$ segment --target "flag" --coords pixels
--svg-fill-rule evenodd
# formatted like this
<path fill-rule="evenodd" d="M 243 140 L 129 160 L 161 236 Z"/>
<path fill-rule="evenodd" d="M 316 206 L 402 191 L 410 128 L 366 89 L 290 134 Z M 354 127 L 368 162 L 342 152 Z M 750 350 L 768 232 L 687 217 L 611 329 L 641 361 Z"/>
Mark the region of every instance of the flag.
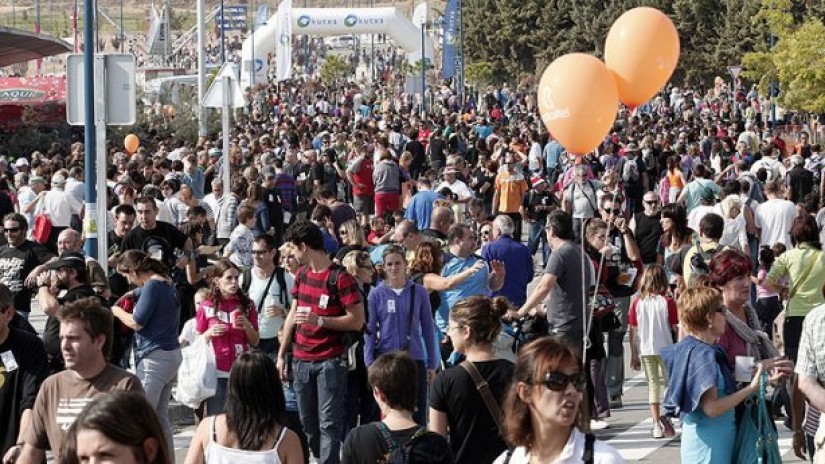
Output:
<path fill-rule="evenodd" d="M 428 3 L 424 2 L 415 7 L 413 14 L 412 19 L 413 24 L 420 29 L 427 19 L 428 7 L 427 9 L 427 4 Z"/>
<path fill-rule="evenodd" d="M 258 9 L 256 15 L 253 28 L 256 29 L 266 24 L 268 15 L 268 5 L 261 5 Z"/>
<path fill-rule="evenodd" d="M 276 26 L 275 30 L 277 39 L 276 54 L 276 80 L 279 81 L 285 80 L 290 78 L 292 73 L 292 25 L 291 21 L 292 11 L 292 0 L 283 0 L 279 6 L 276 15 Z"/>
<path fill-rule="evenodd" d="M 455 75 L 456 61 L 456 50 L 458 23 L 458 4 L 457 0 L 449 0 L 444 13 L 444 21 L 443 26 L 444 28 L 442 40 L 442 53 L 441 76 L 444 78 L 451 78 Z"/>
<path fill-rule="evenodd" d="M 154 5 L 152 5 L 152 19 L 150 25 L 149 33 L 147 39 L 147 47 L 149 54 L 156 55 L 164 55 L 167 49 L 168 31 L 168 9 L 164 8 L 162 16 L 158 11 Z"/>

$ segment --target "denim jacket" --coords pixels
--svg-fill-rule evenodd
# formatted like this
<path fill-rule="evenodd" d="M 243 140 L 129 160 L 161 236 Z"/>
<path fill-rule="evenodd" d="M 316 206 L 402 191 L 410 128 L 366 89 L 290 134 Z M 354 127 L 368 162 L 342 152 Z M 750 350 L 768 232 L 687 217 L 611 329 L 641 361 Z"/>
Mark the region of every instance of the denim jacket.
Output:
<path fill-rule="evenodd" d="M 707 390 L 717 386 L 717 366 L 721 371 L 724 381 L 724 392 L 720 392 L 720 396 L 728 395 L 736 391 L 734 379 L 724 351 L 720 346 L 707 344 L 692 336 L 688 336 L 677 344 L 662 349 L 662 356 L 669 372 L 669 381 L 666 395 L 663 404 L 665 412 L 670 417 L 683 417 L 699 408 L 701 397 Z"/>

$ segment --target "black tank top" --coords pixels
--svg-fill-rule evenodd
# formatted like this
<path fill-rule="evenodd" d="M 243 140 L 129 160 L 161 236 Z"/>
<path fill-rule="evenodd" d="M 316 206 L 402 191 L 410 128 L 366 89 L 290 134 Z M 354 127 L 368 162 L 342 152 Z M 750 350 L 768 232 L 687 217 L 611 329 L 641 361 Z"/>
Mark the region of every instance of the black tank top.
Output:
<path fill-rule="evenodd" d="M 660 213 L 653 216 L 648 216 L 643 212 L 636 214 L 634 218 L 636 225 L 635 236 L 641 255 L 644 264 L 656 263 L 656 254 L 660 237 L 663 233 L 660 222 Z"/>

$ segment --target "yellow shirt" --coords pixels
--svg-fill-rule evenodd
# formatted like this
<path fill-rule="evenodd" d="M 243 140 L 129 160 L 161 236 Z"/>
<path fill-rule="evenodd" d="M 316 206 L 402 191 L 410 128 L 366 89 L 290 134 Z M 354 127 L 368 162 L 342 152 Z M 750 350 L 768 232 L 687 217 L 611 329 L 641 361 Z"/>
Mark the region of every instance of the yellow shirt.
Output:
<path fill-rule="evenodd" d="M 518 213 L 521 206 L 523 198 L 529 188 L 523 175 L 519 174 L 514 175 L 509 172 L 502 172 L 497 175 L 495 182 L 495 189 L 499 194 L 499 204 L 493 206 L 498 206 L 498 212 L 503 213 Z"/>
<path fill-rule="evenodd" d="M 784 253 L 775 260 L 765 279 L 766 282 L 775 285 L 780 277 L 789 276 L 789 292 L 795 292 L 790 298 L 787 307 L 787 317 L 799 316 L 804 317 L 813 309 L 825 302 L 825 298 L 822 294 L 823 282 L 825 282 L 825 253 L 812 247 L 805 242 Z M 799 281 L 806 272 L 807 274 L 803 281 Z"/>

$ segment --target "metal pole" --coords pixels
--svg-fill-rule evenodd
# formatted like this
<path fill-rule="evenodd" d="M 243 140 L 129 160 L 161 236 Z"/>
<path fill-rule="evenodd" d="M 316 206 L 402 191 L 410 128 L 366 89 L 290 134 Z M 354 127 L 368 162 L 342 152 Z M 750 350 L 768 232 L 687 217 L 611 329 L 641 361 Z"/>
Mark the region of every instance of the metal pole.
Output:
<path fill-rule="evenodd" d="M 94 237 L 97 245 L 95 254 L 89 255 L 93 258 L 103 258 L 108 256 L 106 228 L 108 218 L 107 209 L 107 180 L 104 174 L 93 180 L 87 180 L 92 186 L 96 188 L 97 198 L 92 200 L 94 207 L 89 207 L 86 211 L 87 217 L 86 221 L 89 225 L 85 228 L 88 242 L 90 237 Z M 107 136 L 106 118 L 105 83 L 106 79 L 105 54 L 96 54 L 95 59 L 95 81 L 100 84 L 96 86 L 95 105 L 95 134 L 96 154 L 95 159 L 96 167 L 101 167 L 104 172 L 107 166 L 106 134 Z M 107 259 L 100 259 L 99 262 L 105 273 L 108 273 L 108 264 Z M 96 199 L 100 199 L 100 207 L 96 203 Z"/>
<path fill-rule="evenodd" d="M 372 81 L 374 84 L 376 80 L 375 65 L 375 35 L 373 32 L 371 35 L 371 75 Z M 371 0 L 371 7 L 374 7 L 375 1 Z"/>
<path fill-rule="evenodd" d="M 225 45 L 225 27 L 224 4 L 224 0 L 221 0 L 220 5 L 220 39 L 221 61 L 222 64 L 226 62 Z"/>
<path fill-rule="evenodd" d="M 223 97 L 222 120 L 223 155 L 223 174 L 224 192 L 228 192 L 231 185 L 230 166 L 230 139 L 229 135 L 230 127 L 230 104 L 229 100 L 232 91 L 230 85 L 230 78 L 227 76 L 223 76 Z"/>
<path fill-rule="evenodd" d="M 79 49 L 78 44 L 78 32 L 77 28 L 78 16 L 78 0 L 74 0 L 74 6 L 72 22 L 72 29 L 74 42 L 73 45 L 73 49 L 74 53 L 78 53 Z"/>
<path fill-rule="evenodd" d="M 36 35 L 39 35 L 41 30 L 41 21 L 40 4 L 40 0 L 35 0 L 35 18 L 34 31 Z M 37 75 L 41 74 L 42 68 L 42 59 L 37 59 Z"/>
<path fill-rule="evenodd" d="M 254 88 L 255 82 L 256 66 L 257 66 L 255 54 L 255 44 L 254 35 L 257 18 L 256 3 L 257 2 L 253 1 L 253 8 L 251 28 L 251 36 L 250 34 L 251 42 L 251 78 L 250 82 Z"/>
<path fill-rule="evenodd" d="M 168 1 L 164 1 L 164 17 L 161 26 L 164 30 L 164 35 L 165 39 L 164 44 L 164 63 L 168 65 L 169 61 L 169 48 L 171 40 L 171 26 L 170 22 L 171 20 L 170 13 L 171 13 Z"/>
<path fill-rule="evenodd" d="M 423 118 L 426 113 L 426 67 L 425 44 L 425 31 L 427 23 L 424 21 L 421 26 L 421 62 L 420 60 L 421 68 L 422 85 L 421 98 L 421 114 Z"/>
<path fill-rule="evenodd" d="M 123 0 L 120 0 L 120 36 L 119 45 L 120 45 L 119 49 L 122 54 L 123 51 L 124 43 L 124 35 L 123 14 Z"/>
<path fill-rule="evenodd" d="M 770 96 L 769 94 L 770 102 L 770 115 L 771 129 L 775 128 L 776 122 L 775 99 L 774 97 L 775 87 L 775 82 L 773 74 L 772 74 L 770 82 Z M 772 52 L 775 44 L 775 37 L 772 31 L 770 37 L 770 48 Z"/>
<path fill-rule="evenodd" d="M 84 0 L 84 45 L 83 49 L 84 59 L 84 88 L 85 96 L 84 107 L 85 111 L 84 150 L 85 183 L 84 187 L 86 200 L 85 211 L 85 221 L 88 227 L 97 210 L 96 191 L 95 187 L 97 175 L 96 169 L 95 86 L 95 58 L 93 42 L 94 38 L 94 23 L 92 19 L 94 15 L 94 5 L 93 0 Z M 88 256 L 97 259 L 97 244 L 96 229 L 92 231 L 87 229 L 87 236 L 85 242 L 85 250 Z"/>
<path fill-rule="evenodd" d="M 464 41 L 465 37 L 464 33 L 463 10 L 463 0 L 458 0 L 459 14 L 460 51 L 460 69 L 459 80 L 460 84 L 459 95 L 459 102 L 463 110 L 465 99 L 465 56 Z"/>
<path fill-rule="evenodd" d="M 203 101 L 205 94 L 206 77 L 205 76 L 205 50 L 204 46 L 205 39 L 204 26 L 205 28 L 204 0 L 197 0 L 196 4 L 197 28 L 197 45 L 198 49 L 197 80 L 197 89 L 198 99 L 196 103 L 198 120 L 198 135 L 204 138 L 207 134 L 207 122 L 206 109 L 203 105 Z"/>

